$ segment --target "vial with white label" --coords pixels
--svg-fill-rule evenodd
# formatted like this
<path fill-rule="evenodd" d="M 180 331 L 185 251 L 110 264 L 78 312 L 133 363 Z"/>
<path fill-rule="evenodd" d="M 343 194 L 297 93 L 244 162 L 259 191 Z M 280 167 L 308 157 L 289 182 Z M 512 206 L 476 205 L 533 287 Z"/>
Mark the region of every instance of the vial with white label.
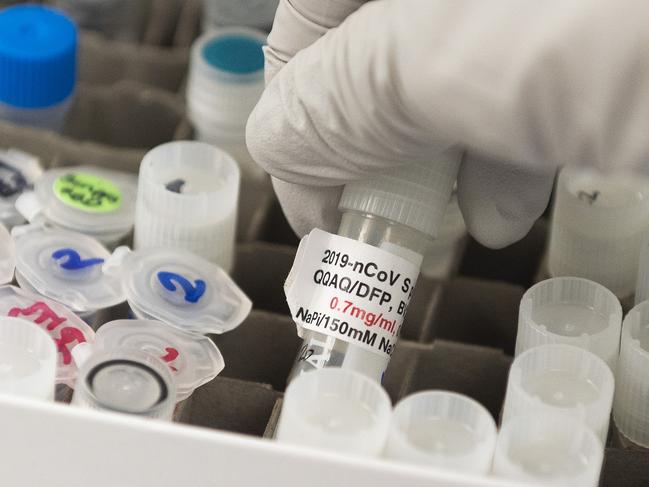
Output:
<path fill-rule="evenodd" d="M 95 352 L 82 364 L 72 400 L 72 404 L 85 408 L 136 415 L 136 416 L 171 420 L 176 403 L 175 385 L 168 366 L 161 360 L 147 353 L 131 349 L 114 349 L 108 352 L 104 351 Z"/>
<path fill-rule="evenodd" d="M 214 264 L 186 250 L 162 247 L 132 251 L 126 247 L 118 247 L 104 267 L 104 272 L 114 278 L 121 280 L 122 288 L 134 317 L 141 320 L 157 320 L 184 332 L 199 334 L 221 334 L 233 329 L 243 322 L 251 310 L 252 304 L 249 299 L 223 270 Z"/>
<path fill-rule="evenodd" d="M 601 358 L 614 370 L 617 362 L 622 319 L 622 308 L 620 302 L 612 292 L 603 286 L 587 279 L 572 277 L 558 277 L 539 282 L 526 291 L 520 303 L 515 355 L 517 356 L 535 346 L 546 344 L 564 344 L 573 345 L 588 350 Z"/>
<path fill-rule="evenodd" d="M 233 264 L 235 235 L 241 171 L 234 160 L 228 153 L 206 143 L 189 141 L 175 141 L 158 146 L 147 153 L 143 159 L 140 168 L 135 218 L 134 245 L 136 250 L 158 247 L 170 247 L 188 250 L 218 265 L 229 272 Z"/>
<path fill-rule="evenodd" d="M 314 247 L 309 241 L 328 239 L 329 234 L 316 230 L 302 241 L 293 269 L 285 287 L 292 315 L 304 340 L 289 380 L 302 373 L 313 369 L 334 366 L 357 371 L 381 382 L 397 341 L 402 322 L 429 240 L 437 235 L 455 182 L 460 160 L 458 152 L 448 152 L 426 165 L 409 164 L 388 170 L 370 180 L 350 183 L 345 186 L 339 205 L 342 216 L 337 236 L 325 241 L 321 254 L 305 258 Z M 310 296 L 298 303 L 292 296 L 303 289 L 314 290 Z M 301 268 L 313 266 L 320 267 L 313 275 L 300 273 Z"/>
<path fill-rule="evenodd" d="M 77 30 L 72 20 L 58 10 L 43 6 L 32 4 L 14 6 L 0 10 L 0 103 L 0 118 L 13 123 L 58 131 L 62 128 L 73 98 L 73 94 L 76 82 Z"/>
<path fill-rule="evenodd" d="M 464 472 L 485 476 L 490 471 L 497 434 L 496 423 L 487 409 L 475 400 L 457 393 L 446 391 L 425 391 L 408 396 L 394 407 L 391 426 L 384 453 L 385 458 L 431 467 Z"/>
<path fill-rule="evenodd" d="M 113 248 L 129 235 L 133 228 L 135 216 L 135 202 L 137 187 L 137 181 L 135 175 L 92 166 L 57 167 L 46 171 L 35 183 L 33 191 L 24 192 L 16 201 L 16 207 L 29 222 L 45 222 L 55 227 L 84 234 L 96 239 L 109 248 Z"/>
<path fill-rule="evenodd" d="M 37 293 L 65 305 L 71 309 L 92 327 L 97 328 L 103 321 L 102 311 L 125 301 L 125 295 L 120 278 L 108 274 L 103 271 L 103 265 L 110 256 L 110 252 L 96 240 L 86 235 L 57 229 L 47 228 L 40 225 L 28 225 L 14 228 L 12 232 L 16 246 L 16 280 L 21 288 Z"/>
<path fill-rule="evenodd" d="M 16 225 L 24 223 L 25 219 L 18 211 L 15 206 L 17 198 L 25 191 L 32 189 L 35 182 L 39 179 L 43 172 L 39 159 L 31 154 L 15 149 L 0 150 L 0 223 L 4 224 L 9 230 Z"/>
<path fill-rule="evenodd" d="M 257 30 L 240 27 L 230 27 L 207 33 L 196 40 L 192 46 L 187 89 L 187 109 L 188 117 L 195 129 L 195 135 L 197 140 L 215 145 L 231 154 L 239 165 L 243 179 L 266 179 L 267 175 L 263 169 L 255 163 L 248 151 L 245 140 L 246 122 L 252 110 L 258 101 L 264 89 L 264 57 L 262 48 L 266 41 L 266 33 Z"/>
<path fill-rule="evenodd" d="M 383 449 L 390 424 L 391 402 L 387 393 L 379 384 L 358 373 L 337 368 L 310 371 L 295 380 L 286 388 L 276 434 L 276 439 L 281 442 L 330 450 L 337 452 L 362 456 L 379 456 Z"/>
<path fill-rule="evenodd" d="M 503 425 L 516 417 L 538 411 L 556 412 L 586 423 L 598 436 L 604 445 L 607 437 L 614 390 L 614 378 L 610 368 L 601 358 L 584 349 L 563 344 L 537 346 L 517 356 L 510 369 L 502 418 Z"/>
<path fill-rule="evenodd" d="M 561 172 L 558 179 L 550 236 L 548 262 L 548 270 L 551 277 L 568 276 L 583 277 L 605 286 L 621 299 L 631 296 L 635 290 L 641 244 L 649 229 L 649 180 L 639 175 L 621 172 L 610 174 L 603 174 L 594 170 L 576 167 L 566 167 Z"/>

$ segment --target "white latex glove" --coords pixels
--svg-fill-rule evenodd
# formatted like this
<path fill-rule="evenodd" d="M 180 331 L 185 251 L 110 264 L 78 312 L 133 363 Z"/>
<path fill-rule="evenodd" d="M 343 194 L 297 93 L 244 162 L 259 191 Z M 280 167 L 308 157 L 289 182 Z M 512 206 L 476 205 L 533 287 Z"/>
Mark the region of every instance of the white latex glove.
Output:
<path fill-rule="evenodd" d="M 467 151 L 458 176 L 458 197 L 470 233 L 481 242 L 492 247 L 504 246 L 524 236 L 547 204 L 556 166 L 569 163 L 601 167 L 646 168 L 649 151 L 649 6 L 646 0 L 502 0 L 493 3 L 474 0 L 378 0 L 365 5 L 334 29 L 335 18 L 309 14 L 326 3 L 341 19 L 361 1 L 282 0 L 266 53 L 270 79 L 284 61 L 291 60 L 271 81 L 248 122 L 247 139 L 251 154 L 274 178 L 275 189 L 290 223 L 300 236 L 316 226 L 334 232 L 339 218 L 336 206 L 343 185 L 350 180 L 360 179 L 394 165 L 413 161 L 434 163 L 436 154 L 453 146 Z"/>

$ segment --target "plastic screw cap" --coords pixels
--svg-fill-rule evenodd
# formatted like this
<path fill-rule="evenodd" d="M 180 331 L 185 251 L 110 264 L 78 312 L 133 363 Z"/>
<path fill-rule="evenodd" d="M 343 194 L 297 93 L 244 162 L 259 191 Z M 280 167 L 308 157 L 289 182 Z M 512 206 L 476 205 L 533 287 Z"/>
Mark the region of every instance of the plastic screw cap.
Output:
<path fill-rule="evenodd" d="M 622 312 L 621 304 L 614 294 L 603 286 L 587 279 L 570 277 L 550 278 L 533 286 L 523 295 L 520 305 L 516 346 L 516 356 L 529 349 L 538 345 L 559 343 L 577 346 L 586 349 L 599 356 L 614 370 L 619 352 L 619 339 L 621 330 Z"/>
<path fill-rule="evenodd" d="M 515 417 L 538 411 L 548 411 L 570 416 L 576 420 L 585 422 L 599 437 L 603 444 L 606 442 L 614 390 L 614 377 L 608 365 L 600 358 L 588 351 L 574 346 L 573 345 L 542 345 L 529 350 L 516 357 L 510 369 L 502 420 L 503 425 Z"/>
<path fill-rule="evenodd" d="M 339 204 L 340 211 L 355 211 L 375 215 L 412 228 L 434 238 L 438 236 L 457 176 L 460 162 L 460 154 L 456 152 L 445 152 L 428 164 L 413 164 L 398 166 L 380 173 L 372 179 L 353 182 L 346 184 Z"/>
<path fill-rule="evenodd" d="M 72 93 L 76 80 L 77 31 L 73 22 L 57 10 L 37 5 L 21 5 L 3 9 L 0 13 L 0 102 L 16 107 L 27 108 L 44 108 L 61 102 Z"/>
<path fill-rule="evenodd" d="M 179 141 L 161 145 L 148 152 L 141 163 L 136 209 L 135 248 L 139 250 L 155 247 L 170 247 L 188 250 L 220 266 L 228 272 L 232 268 L 240 181 L 240 170 L 233 158 L 226 153 L 208 144 L 188 141 Z"/>
<path fill-rule="evenodd" d="M 42 296 L 13 286 L 1 286 L 0 291 L 0 316 L 14 316 L 35 323 L 49 334 L 57 347 L 56 384 L 65 384 L 73 388 L 77 375 L 77 366 L 73 359 L 72 352 L 74 348 L 80 344 L 92 344 L 95 340 L 95 333 L 86 323 L 73 312 L 65 306 Z"/>
<path fill-rule="evenodd" d="M 586 278 L 602 284 L 621 298 L 629 296 L 634 292 L 636 281 L 641 243 L 649 231 L 649 180 L 638 175 L 625 173 L 603 174 L 590 169 L 567 167 L 561 171 L 557 185 L 549 248 L 548 268 L 551 276 L 574 276 Z"/>
<path fill-rule="evenodd" d="M 206 337 L 191 333 L 187 333 L 167 325 L 159 321 L 149 320 L 116 320 L 103 325 L 97 332 L 97 345 L 104 350 L 123 349 L 136 349 L 159 358 L 165 362 L 171 371 L 177 386 L 177 402 L 188 398 L 196 388 L 210 381 L 222 371 L 225 365 L 223 358 L 219 350 L 212 340 Z"/>
<path fill-rule="evenodd" d="M 43 172 L 39 159 L 30 154 L 13 148 L 5 151 L 0 151 L 0 221 L 9 228 L 24 222 L 24 219 L 15 206 L 16 200 L 23 192 L 31 189 L 36 181 L 40 178 Z"/>
<path fill-rule="evenodd" d="M 622 332 L 620 357 L 616 377 L 616 388 L 613 412 L 614 421 L 619 431 L 633 442 L 649 449 L 649 404 L 647 400 L 649 393 L 649 376 L 647 372 L 649 368 L 649 301 L 645 301 L 634 307 L 627 315 L 624 321 Z"/>
<path fill-rule="evenodd" d="M 79 372 L 79 379 L 75 388 L 72 403 L 85 408 L 124 413 L 145 417 L 171 420 L 176 402 L 175 384 L 168 366 L 159 359 L 150 354 L 133 349 L 114 349 L 110 351 L 99 351 L 92 354 L 82 365 Z"/>
<path fill-rule="evenodd" d="M 568 487 L 597 487 L 603 459 L 603 445 L 594 432 L 583 423 L 561 414 L 553 413 L 538 413 L 517 417 L 502 427 L 498 435 L 492 471 L 494 475 L 526 482 L 532 484 Z"/>
<path fill-rule="evenodd" d="M 475 400 L 456 393 L 445 391 L 426 391 L 409 396 L 398 403 L 393 412 L 391 426 L 384 454 L 388 458 L 427 466 L 480 474 L 487 474 L 491 467 L 497 432 L 495 421 L 487 410 Z"/>
<path fill-rule="evenodd" d="M 356 372 L 335 368 L 324 368 L 304 373 L 292 381 L 286 391 L 276 437 L 277 441 L 365 456 L 379 456 L 382 450 L 388 433 L 391 411 L 391 403 L 387 394 L 379 384 L 367 377 Z"/>
<path fill-rule="evenodd" d="M 54 391 L 57 353 L 55 343 L 47 333 L 35 324 L 19 318 L 9 317 L 0 317 L 0 392 L 10 394 L 45 400 L 54 400 Z"/>
<path fill-rule="evenodd" d="M 103 264 L 110 256 L 109 251 L 95 239 L 82 234 L 35 225 L 20 227 L 15 227 L 12 232 L 17 247 L 16 264 L 16 279 L 20 286 L 62 303 L 77 312 L 86 312 L 110 307 L 126 301 L 120 278 L 103 273 Z"/>

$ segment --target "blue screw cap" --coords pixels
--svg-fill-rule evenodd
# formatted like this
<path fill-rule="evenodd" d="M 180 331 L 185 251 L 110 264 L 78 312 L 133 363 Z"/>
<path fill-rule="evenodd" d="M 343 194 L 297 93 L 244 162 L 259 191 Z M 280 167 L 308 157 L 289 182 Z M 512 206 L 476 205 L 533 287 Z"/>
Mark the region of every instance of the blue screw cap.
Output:
<path fill-rule="evenodd" d="M 0 10 L 0 102 L 20 108 L 44 108 L 61 102 L 72 93 L 76 80 L 77 30 L 75 24 L 65 15 L 54 9 L 36 5 L 20 5 Z"/>
<path fill-rule="evenodd" d="M 263 43 L 259 40 L 253 37 L 240 34 L 227 34 L 215 38 L 207 43 L 203 49 L 203 57 L 214 68 L 233 74 L 244 75 L 256 72 L 264 68 L 264 57 L 262 49 Z"/>

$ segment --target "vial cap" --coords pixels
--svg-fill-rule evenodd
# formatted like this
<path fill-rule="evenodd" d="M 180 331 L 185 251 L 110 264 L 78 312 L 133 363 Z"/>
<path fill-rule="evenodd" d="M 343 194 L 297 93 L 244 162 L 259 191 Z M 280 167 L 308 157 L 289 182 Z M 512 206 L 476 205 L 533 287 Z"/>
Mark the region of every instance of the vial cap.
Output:
<path fill-rule="evenodd" d="M 378 456 L 382 452 L 389 429 L 391 410 L 391 402 L 385 390 L 375 381 L 357 372 L 332 367 L 310 371 L 299 376 L 290 383 L 285 394 L 276 437 L 279 441 L 363 456 Z"/>
<path fill-rule="evenodd" d="M 159 359 L 149 354 L 137 350 L 127 349 L 117 349 L 109 351 L 96 351 L 80 367 L 79 379 L 73 395 L 72 403 L 82 407 L 168 420 L 172 417 L 176 402 L 175 384 L 168 367 Z"/>
<path fill-rule="evenodd" d="M 518 328 L 515 352 L 516 356 L 533 347 L 546 344 L 562 344 L 573 345 L 590 351 L 601 358 L 614 370 L 618 358 L 622 316 L 622 308 L 620 302 L 612 292 L 600 284 L 586 279 L 574 277 L 559 277 L 545 280 L 536 284 L 526 291 L 521 300 L 519 311 Z"/>
<path fill-rule="evenodd" d="M 11 149 L 4 151 L 0 151 L 0 221 L 10 228 L 15 225 L 24 222 L 24 218 L 20 214 L 15 207 L 15 203 L 17 199 L 23 192 L 33 188 L 35 181 L 41 176 L 43 171 L 40 162 L 38 158 L 27 153 L 16 149 Z"/>
<path fill-rule="evenodd" d="M 89 166 L 76 166 L 50 169 L 45 171 L 34 187 L 34 194 L 26 193 L 19 198 L 18 206 L 28 220 L 32 221 L 36 216 L 41 215 L 49 222 L 58 227 L 92 236 L 101 240 L 108 239 L 115 235 L 124 235 L 130 231 L 133 226 L 135 215 L 135 202 L 137 190 L 136 175 Z"/>
<path fill-rule="evenodd" d="M 0 11 L 0 101 L 6 104 L 23 108 L 41 108 L 50 106 L 62 101 L 72 93 L 76 80 L 77 31 L 73 22 L 57 10 L 37 5 L 24 5 L 6 8 Z"/>
<path fill-rule="evenodd" d="M 240 181 L 240 171 L 234 159 L 224 151 L 205 143 L 188 141 L 178 141 L 161 145 L 148 152 L 141 163 L 138 190 L 134 239 L 136 250 L 157 247 L 172 247 L 185 249 L 221 266 L 228 272 L 232 265 Z"/>
<path fill-rule="evenodd" d="M 53 400 L 56 368 L 56 347 L 49 334 L 33 323 L 19 318 L 11 317 L 0 317 L 0 392 L 10 394 L 45 400 Z"/>
<path fill-rule="evenodd" d="M 556 345 L 543 345 L 530 349 L 516 357 L 510 369 L 502 420 L 503 424 L 518 416 L 528 414 L 535 411 L 549 411 L 572 416 L 578 421 L 585 421 L 599 437 L 603 444 L 606 442 L 614 390 L 614 377 L 609 367 L 601 358 L 586 350 L 570 345 L 558 344 Z"/>
<path fill-rule="evenodd" d="M 130 253 L 125 247 L 119 247 L 109 265 L 111 273 L 117 275 L 121 274 L 126 297 L 136 318 L 158 320 L 184 331 L 202 334 L 214 333 L 219 334 L 235 329 L 248 315 L 252 306 L 251 301 L 222 269 L 200 257 L 184 250 L 171 248 L 154 248 Z"/>
<path fill-rule="evenodd" d="M 427 164 L 413 164 L 398 166 L 382 172 L 371 179 L 346 183 L 338 208 L 346 212 L 350 210 L 375 215 L 410 227 L 434 238 L 438 235 L 455 183 L 460 162 L 460 154 L 456 152 L 446 152 Z"/>
<path fill-rule="evenodd" d="M 0 316 L 6 316 L 17 317 L 35 323 L 48 333 L 56 345 L 58 350 L 56 364 L 56 382 L 73 388 L 77 374 L 77 369 L 72 352 L 75 347 L 83 343 L 91 344 L 95 342 L 95 332 L 81 319 L 66 306 L 41 296 L 13 286 L 1 286 L 0 291 Z"/>
<path fill-rule="evenodd" d="M 479 474 L 487 474 L 491 466 L 497 434 L 496 424 L 490 413 L 481 404 L 470 398 L 456 393 L 445 391 L 425 391 L 409 396 L 398 403 L 393 412 L 391 426 L 385 451 L 385 457 L 411 463 Z"/>
<path fill-rule="evenodd" d="M 21 287 L 32 290 L 49 298 L 61 302 L 76 312 L 93 311 L 117 305 L 125 300 L 125 295 L 119 278 L 103 272 L 102 266 L 110 256 L 109 251 L 96 240 L 84 234 L 35 225 L 14 228 L 12 232 L 16 245 L 16 279 Z"/>
<path fill-rule="evenodd" d="M 106 350 L 121 349 L 136 349 L 153 355 L 159 358 L 168 365 L 177 386 L 177 402 L 189 397 L 196 388 L 210 381 L 222 371 L 225 365 L 223 358 L 218 348 L 209 338 L 195 334 L 187 333 L 158 321 L 150 320 L 136 320 L 117 320 L 105 324 L 97 331 L 97 343 L 99 347 Z"/>

